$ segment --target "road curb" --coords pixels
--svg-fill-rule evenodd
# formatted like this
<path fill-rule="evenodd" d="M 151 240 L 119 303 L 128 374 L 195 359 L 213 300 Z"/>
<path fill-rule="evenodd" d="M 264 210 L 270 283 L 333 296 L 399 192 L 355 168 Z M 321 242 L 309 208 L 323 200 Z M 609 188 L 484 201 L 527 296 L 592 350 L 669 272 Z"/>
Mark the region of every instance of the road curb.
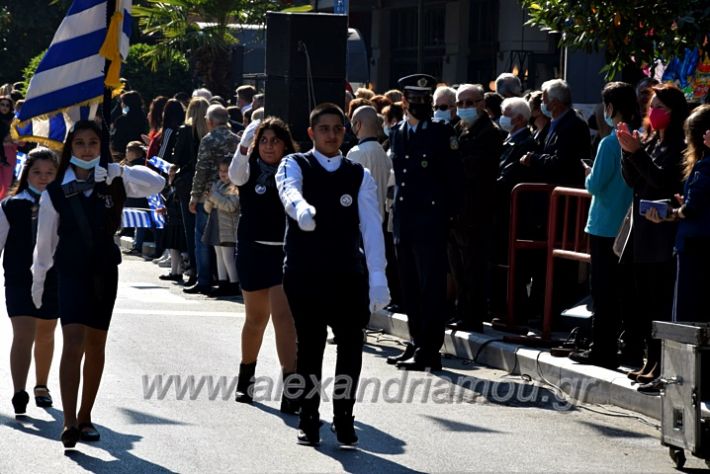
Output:
<path fill-rule="evenodd" d="M 503 370 L 515 375 L 527 375 L 536 381 L 551 384 L 560 388 L 571 397 L 582 402 L 608 404 L 631 410 L 655 419 L 660 419 L 661 409 L 660 397 L 652 397 L 638 392 L 624 373 L 594 366 L 580 365 L 565 357 L 553 357 L 549 352 L 509 343 L 503 342 L 504 333 L 496 331 L 487 325 L 484 334 L 462 332 L 446 331 L 442 352 L 456 357 L 473 360 L 482 365 Z M 380 311 L 372 314 L 369 327 L 405 340 L 409 339 L 406 316 L 402 314 Z"/>

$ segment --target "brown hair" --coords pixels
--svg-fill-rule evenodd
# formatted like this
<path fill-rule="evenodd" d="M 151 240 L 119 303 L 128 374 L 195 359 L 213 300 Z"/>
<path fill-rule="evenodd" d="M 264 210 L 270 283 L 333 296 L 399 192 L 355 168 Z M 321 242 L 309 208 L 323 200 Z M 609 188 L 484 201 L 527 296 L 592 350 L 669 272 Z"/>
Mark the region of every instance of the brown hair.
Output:
<path fill-rule="evenodd" d="M 686 121 L 684 127 L 687 146 L 685 151 L 684 170 L 684 175 L 687 179 L 692 172 L 694 165 L 708 153 L 708 149 L 704 143 L 703 136 L 710 128 L 710 105 L 706 104 L 698 107 L 692 112 Z"/>
<path fill-rule="evenodd" d="M 373 105 L 377 111 L 378 113 L 382 113 L 383 108 L 392 104 L 392 101 L 388 98 L 383 95 L 377 95 L 370 99 Z"/>
<path fill-rule="evenodd" d="M 59 165 L 57 156 L 51 149 L 40 146 L 30 151 L 24 164 L 18 181 L 15 187 L 9 194 L 13 196 L 22 192 L 28 188 L 28 180 L 29 172 L 34 165 L 39 161 L 45 160 L 49 161 L 58 169 Z"/>
<path fill-rule="evenodd" d="M 664 143 L 682 143 L 684 137 L 683 126 L 689 112 L 687 102 L 684 94 L 677 86 L 670 84 L 660 84 L 652 88 L 655 95 L 662 104 L 669 108 L 671 113 L 670 122 L 664 133 Z M 654 138 L 656 134 L 655 130 L 650 139 Z"/>
<path fill-rule="evenodd" d="M 284 156 L 294 153 L 298 151 L 298 146 L 293 139 L 288 125 L 278 117 L 271 116 L 265 118 L 259 125 L 253 139 L 254 146 L 251 153 L 250 158 L 259 157 L 258 144 L 266 130 L 272 130 L 278 139 L 285 143 Z"/>
<path fill-rule="evenodd" d="M 347 114 L 348 118 L 352 118 L 354 111 L 358 108 L 362 106 L 374 106 L 373 102 L 367 99 L 361 98 L 354 98 L 349 104 L 348 113 Z"/>

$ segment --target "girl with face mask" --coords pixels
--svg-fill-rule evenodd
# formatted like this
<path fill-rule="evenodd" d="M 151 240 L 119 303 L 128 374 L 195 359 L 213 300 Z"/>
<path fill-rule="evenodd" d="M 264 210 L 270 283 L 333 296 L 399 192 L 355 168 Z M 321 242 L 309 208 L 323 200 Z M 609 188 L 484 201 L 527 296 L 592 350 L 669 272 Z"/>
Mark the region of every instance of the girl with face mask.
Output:
<path fill-rule="evenodd" d="M 54 347 L 54 332 L 58 315 L 57 282 L 55 273 L 51 270 L 47 275 L 41 307 L 35 308 L 31 296 L 32 275 L 30 269 L 36 233 L 36 222 L 40 195 L 57 174 L 57 156 L 47 148 L 39 147 L 30 152 L 19 179 L 19 183 L 11 196 L 3 201 L 0 207 L 0 252 L 5 251 L 3 262 L 5 273 L 5 297 L 7 312 L 12 321 L 13 335 L 10 357 L 10 363 L 14 389 L 12 402 L 16 416 L 25 414 L 30 397 L 25 390 L 34 345 L 36 380 L 34 391 L 35 402 L 38 407 L 52 407 L 52 400 L 47 385 Z"/>
<path fill-rule="evenodd" d="M 60 385 L 64 415 L 64 429 L 61 439 L 66 449 L 74 447 L 77 441 L 99 441 L 100 435 L 92 423 L 91 414 L 98 390 L 104 365 L 104 350 L 118 285 L 118 266 L 122 256 L 114 241 L 114 235 L 120 226 L 123 203 L 127 197 L 145 197 L 159 192 L 166 183 L 163 178 L 144 166 L 125 167 L 113 162 L 105 168 L 100 166 L 101 130 L 95 121 L 82 120 L 73 126 L 65 141 L 56 181 L 52 182 L 41 195 L 37 227 L 37 240 L 32 268 L 32 298 L 36 307 L 42 306 L 45 283 L 49 270 L 55 268 L 58 275 L 59 312 L 62 325 L 63 345 L 60 373 Z M 81 405 L 77 413 L 78 389 L 82 372 L 83 382 Z"/>
<path fill-rule="evenodd" d="M 664 84 L 653 87 L 654 94 L 650 102 L 648 118 L 653 130 L 648 140 L 641 142 L 638 132 L 626 123 L 620 123 L 617 127 L 617 135 L 622 151 L 622 177 L 634 191 L 631 231 L 621 256 L 622 262 L 632 263 L 634 287 L 631 314 L 638 319 L 632 322 L 633 332 L 640 336 L 640 340 L 624 341 L 628 345 L 647 345 L 646 363 L 642 369 L 629 373 L 629 377 L 641 383 L 649 383 L 660 375 L 660 341 L 651 338 L 651 320 L 667 321 L 671 319 L 675 273 L 675 262 L 673 258 L 673 248 L 677 225 L 673 222 L 654 223 L 644 218 L 639 209 L 641 200 L 672 200 L 682 189 L 682 159 L 685 148 L 683 124 L 688 115 L 688 107 L 683 92 L 673 85 Z"/>

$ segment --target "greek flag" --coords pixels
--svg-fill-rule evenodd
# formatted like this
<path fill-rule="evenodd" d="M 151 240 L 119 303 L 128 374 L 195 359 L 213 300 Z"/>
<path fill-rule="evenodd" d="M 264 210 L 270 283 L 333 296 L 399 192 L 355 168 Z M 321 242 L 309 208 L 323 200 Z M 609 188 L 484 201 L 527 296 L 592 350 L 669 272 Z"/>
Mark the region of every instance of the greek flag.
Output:
<path fill-rule="evenodd" d="M 107 10 L 107 0 L 74 0 L 29 84 L 25 102 L 17 115 L 12 128 L 13 138 L 20 140 L 37 142 L 59 149 L 68 131 L 78 119 L 93 119 L 99 104 L 103 101 L 104 87 L 116 88 L 120 86 L 120 63 L 127 57 L 132 20 L 130 13 L 133 0 L 116 0 L 116 11 L 112 14 L 110 25 L 106 26 Z M 112 61 L 109 70 L 105 71 L 106 59 Z"/>
<path fill-rule="evenodd" d="M 164 216 L 157 213 L 156 210 L 165 207 L 164 199 L 160 193 L 147 197 L 149 206 L 151 210 L 151 215 L 156 228 L 160 229 L 164 228 L 165 222 Z"/>
<path fill-rule="evenodd" d="M 163 173 L 168 174 L 169 169 L 171 165 L 172 164 L 168 162 L 157 156 L 154 156 L 148 160 L 148 163 L 160 170 Z"/>
<path fill-rule="evenodd" d="M 124 208 L 122 212 L 122 227 L 127 228 L 152 228 L 153 223 L 149 212 L 143 210 L 132 208 Z"/>
<path fill-rule="evenodd" d="M 16 162 L 14 171 L 14 175 L 17 180 L 20 176 L 26 160 L 27 159 L 27 155 L 26 154 L 21 152 L 17 152 L 16 155 Z"/>

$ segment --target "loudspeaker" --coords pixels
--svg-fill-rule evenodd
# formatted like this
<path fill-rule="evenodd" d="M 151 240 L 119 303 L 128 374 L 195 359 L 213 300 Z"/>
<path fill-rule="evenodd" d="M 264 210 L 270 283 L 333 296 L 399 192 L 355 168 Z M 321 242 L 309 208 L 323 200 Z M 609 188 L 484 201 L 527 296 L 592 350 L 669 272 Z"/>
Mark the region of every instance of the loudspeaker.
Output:
<path fill-rule="evenodd" d="M 310 59 L 311 73 L 313 78 L 345 80 L 346 71 L 347 37 L 348 30 L 347 16 L 316 13 L 284 13 L 268 12 L 266 24 L 266 57 L 265 72 L 267 76 L 279 76 L 291 78 L 307 78 L 307 55 Z"/>
<path fill-rule="evenodd" d="M 311 108 L 308 102 L 308 89 L 306 79 L 283 77 L 267 76 L 265 90 L 265 116 L 277 116 L 289 124 L 293 137 L 299 143 L 310 143 L 307 133 Z M 342 108 L 345 101 L 345 86 L 344 79 L 332 79 L 314 78 L 313 83 L 315 94 L 315 104 L 326 102 L 334 103 Z"/>

